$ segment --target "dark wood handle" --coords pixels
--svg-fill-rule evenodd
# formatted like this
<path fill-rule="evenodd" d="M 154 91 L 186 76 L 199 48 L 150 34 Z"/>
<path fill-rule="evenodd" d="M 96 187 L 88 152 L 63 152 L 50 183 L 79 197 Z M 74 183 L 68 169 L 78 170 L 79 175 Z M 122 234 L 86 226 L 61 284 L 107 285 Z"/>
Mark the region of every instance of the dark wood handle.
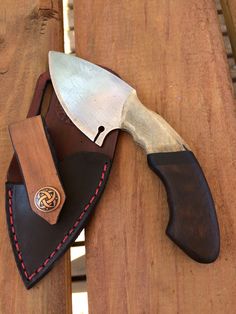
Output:
<path fill-rule="evenodd" d="M 195 260 L 202 263 L 211 263 L 219 256 L 220 241 L 219 230 L 215 208 L 211 193 L 203 172 L 197 160 L 191 151 L 179 151 L 181 152 L 161 153 L 148 154 L 148 163 L 151 169 L 162 179 L 167 191 L 168 202 L 170 210 L 170 217 L 166 232 L 169 237 L 186 253 Z"/>

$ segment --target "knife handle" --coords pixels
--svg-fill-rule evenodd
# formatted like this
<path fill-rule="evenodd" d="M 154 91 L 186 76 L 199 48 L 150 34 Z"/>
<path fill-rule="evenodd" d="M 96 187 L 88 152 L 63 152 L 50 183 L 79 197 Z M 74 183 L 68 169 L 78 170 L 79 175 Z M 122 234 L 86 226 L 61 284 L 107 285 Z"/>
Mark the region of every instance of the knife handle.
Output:
<path fill-rule="evenodd" d="M 121 128 L 130 133 L 138 144 L 145 149 L 147 156 L 149 166 L 162 180 L 166 188 L 170 212 L 170 217 L 166 232 L 169 237 L 186 253 L 192 258 L 198 262 L 207 263 L 213 262 L 217 257 L 219 253 L 220 242 L 219 229 L 214 204 L 210 190 L 202 170 L 194 155 L 181 137 L 161 116 L 143 106 L 135 92 L 128 97 L 123 109 L 121 123 Z"/>
<path fill-rule="evenodd" d="M 161 153 L 156 153 L 148 154 L 147 158 L 149 166 L 161 179 L 165 185 L 170 212 L 169 222 L 166 231 L 167 235 L 184 251 L 192 258 L 197 261 L 203 263 L 211 263 L 218 257 L 220 244 L 219 234 L 219 230 L 214 203 L 211 194 L 210 190 L 202 170 L 197 160 L 191 151 L 179 151 L 181 152 Z"/>

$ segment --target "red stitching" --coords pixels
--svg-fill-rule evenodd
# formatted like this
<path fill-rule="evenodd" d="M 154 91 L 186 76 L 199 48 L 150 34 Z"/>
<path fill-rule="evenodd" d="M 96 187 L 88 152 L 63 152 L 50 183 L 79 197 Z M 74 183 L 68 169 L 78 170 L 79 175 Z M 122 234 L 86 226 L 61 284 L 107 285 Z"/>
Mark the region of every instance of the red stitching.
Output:
<path fill-rule="evenodd" d="M 56 250 L 59 250 L 61 248 L 62 244 L 61 241 L 56 248 Z"/>
<path fill-rule="evenodd" d="M 62 242 L 64 243 L 67 239 L 67 238 L 70 236 L 66 235 L 63 240 Z"/>
<path fill-rule="evenodd" d="M 54 251 L 50 254 L 50 258 L 52 258 L 56 253 L 56 251 Z"/>
<path fill-rule="evenodd" d="M 81 220 L 84 215 L 84 212 L 82 212 L 79 218 Z"/>
<path fill-rule="evenodd" d="M 31 280 L 36 274 L 36 272 L 32 273 L 32 275 L 28 277 L 28 280 Z"/>
<path fill-rule="evenodd" d="M 14 240 L 14 244 L 18 254 L 17 255 L 19 259 L 21 262 L 21 266 L 24 272 L 25 276 L 29 281 L 45 267 L 50 260 L 60 249 L 62 246 L 71 235 L 79 223 L 90 206 L 92 204 L 98 193 L 103 181 L 104 181 L 104 176 L 108 168 L 106 163 L 105 162 L 103 169 L 100 180 L 98 186 L 95 191 L 94 195 L 93 195 L 88 203 L 84 208 L 81 214 L 70 230 L 67 233 L 64 238 L 58 245 L 56 248 L 50 255 L 43 263 L 42 265 L 41 265 L 30 275 L 27 273 L 25 265 L 22 258 L 21 253 L 14 226 L 13 212 L 12 203 L 13 191 L 9 189 L 8 193 L 9 201 L 8 199 L 10 218 L 10 225 Z"/>
<path fill-rule="evenodd" d="M 51 259 L 47 258 L 43 264 L 45 267 L 46 265 L 49 261 Z"/>
<path fill-rule="evenodd" d="M 36 272 L 39 273 L 43 268 L 43 266 L 40 266 L 37 270 Z"/>
<path fill-rule="evenodd" d="M 87 204 L 85 207 L 85 212 L 90 206 L 90 204 Z"/>
<path fill-rule="evenodd" d="M 77 227 L 78 223 L 79 224 L 78 220 L 74 225 L 74 227 Z M 64 240 L 63 239 L 63 241 L 64 241 Z"/>
<path fill-rule="evenodd" d="M 94 195 L 90 200 L 89 202 L 90 204 L 94 201 L 95 197 Z"/>

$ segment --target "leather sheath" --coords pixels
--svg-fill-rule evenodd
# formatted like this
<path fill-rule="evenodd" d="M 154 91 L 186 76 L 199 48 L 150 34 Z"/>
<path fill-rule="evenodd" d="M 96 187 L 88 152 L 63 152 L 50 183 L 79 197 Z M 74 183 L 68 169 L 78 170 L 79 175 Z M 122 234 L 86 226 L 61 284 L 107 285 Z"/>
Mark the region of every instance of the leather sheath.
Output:
<path fill-rule="evenodd" d="M 68 118 L 55 95 L 48 73 L 44 73 L 38 79 L 32 103 L 29 110 L 28 118 L 39 114 L 44 116 L 54 158 L 66 196 L 66 200 L 60 213 L 58 221 L 55 225 L 51 225 L 31 210 L 24 182 L 16 156 L 14 155 L 8 171 L 6 186 L 6 212 L 9 234 L 17 266 L 25 285 L 28 289 L 35 285 L 53 266 L 55 262 L 63 255 L 86 225 L 103 191 L 109 175 L 117 141 L 118 131 L 110 132 L 101 148 L 88 139 Z"/>

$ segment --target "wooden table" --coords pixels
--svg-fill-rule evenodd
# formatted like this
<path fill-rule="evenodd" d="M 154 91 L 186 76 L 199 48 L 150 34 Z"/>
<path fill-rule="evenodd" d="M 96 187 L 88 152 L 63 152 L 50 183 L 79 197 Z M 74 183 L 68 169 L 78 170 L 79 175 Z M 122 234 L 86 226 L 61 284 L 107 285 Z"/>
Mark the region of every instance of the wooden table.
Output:
<path fill-rule="evenodd" d="M 147 0 L 141 1 L 75 0 L 76 52 L 82 57 L 112 69 L 137 89 L 140 98 L 149 108 L 158 112 L 173 125 L 189 144 L 197 156 L 205 172 L 216 203 L 221 233 L 221 255 L 213 265 L 202 265 L 192 261 L 164 235 L 168 219 L 168 210 L 164 188 L 160 181 L 148 168 L 145 155 L 133 142 L 131 136 L 121 133 L 116 156 L 107 188 L 88 228 L 86 240 L 88 289 L 90 314 L 142 314 L 168 314 L 179 313 L 184 314 L 235 313 L 236 309 L 236 211 L 236 198 L 235 194 L 236 178 L 235 158 L 236 154 L 236 122 L 235 99 L 216 12 L 214 1 L 196 0 Z M 1 202 L 0 237 L 0 313 L 70 313 L 70 274 L 68 254 L 60 261 L 49 275 L 30 291 L 25 290 L 16 269 L 6 231 L 3 196 L 4 176 L 12 153 L 6 127 L 10 123 L 25 116 L 29 105 L 37 76 L 46 69 L 48 49 L 62 50 L 61 15 L 60 1 L 53 1 L 53 13 L 50 1 L 22 1 L 10 0 L 5 8 L 0 3 L 0 84 L 2 93 L 0 109 Z"/>

